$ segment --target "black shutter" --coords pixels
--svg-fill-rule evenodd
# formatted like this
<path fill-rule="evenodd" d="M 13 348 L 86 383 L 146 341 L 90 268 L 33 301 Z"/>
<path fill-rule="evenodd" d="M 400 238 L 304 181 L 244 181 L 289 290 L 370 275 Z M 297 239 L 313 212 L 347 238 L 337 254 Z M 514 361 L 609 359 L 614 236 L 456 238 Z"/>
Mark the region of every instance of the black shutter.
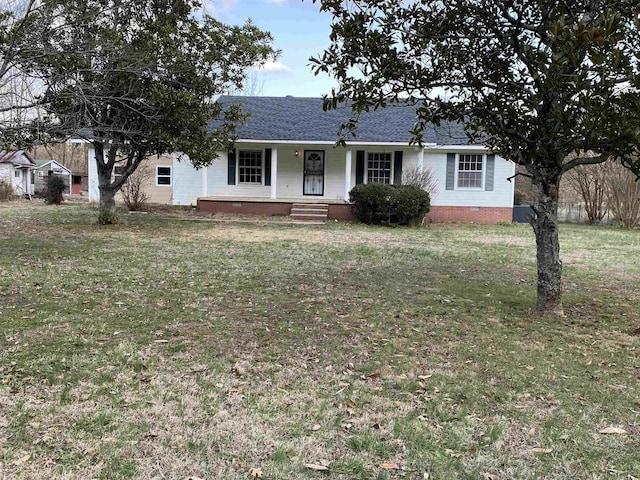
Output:
<path fill-rule="evenodd" d="M 364 183 L 365 159 L 365 152 L 359 149 L 356 153 L 356 185 Z"/>
<path fill-rule="evenodd" d="M 229 150 L 228 155 L 228 185 L 236 185 L 236 149 L 233 150 Z"/>
<path fill-rule="evenodd" d="M 454 190 L 455 182 L 455 169 L 456 153 L 447 153 L 446 177 L 446 190 Z"/>
<path fill-rule="evenodd" d="M 394 170 L 393 179 L 394 179 L 393 184 L 396 185 L 402 185 L 402 173 L 403 151 L 394 151 L 394 157 L 393 172 Z"/>
<path fill-rule="evenodd" d="M 487 157 L 486 171 L 485 182 L 485 191 L 493 191 L 494 189 L 495 162 L 495 155 L 490 153 Z"/>
<path fill-rule="evenodd" d="M 272 151 L 270 148 L 266 148 L 268 149 L 265 149 L 264 162 L 264 178 L 265 182 L 264 185 L 266 186 L 270 186 L 271 184 L 271 161 Z"/>

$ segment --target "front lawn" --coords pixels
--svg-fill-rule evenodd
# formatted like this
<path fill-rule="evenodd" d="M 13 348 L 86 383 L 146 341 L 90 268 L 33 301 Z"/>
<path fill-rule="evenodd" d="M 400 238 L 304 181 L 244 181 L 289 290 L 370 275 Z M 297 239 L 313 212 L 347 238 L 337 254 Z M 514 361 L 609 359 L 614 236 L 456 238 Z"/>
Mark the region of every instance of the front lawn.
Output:
<path fill-rule="evenodd" d="M 539 318 L 531 309 L 535 301 L 535 246 L 529 225 L 432 225 L 425 228 L 382 228 L 340 224 L 312 226 L 184 220 L 153 214 L 123 214 L 124 223 L 111 227 L 96 226 L 97 210 L 82 205 L 44 206 L 18 202 L 0 204 L 0 478 L 38 479 L 247 479 L 515 479 L 614 478 L 630 480 L 640 475 L 640 230 L 561 225 L 567 318 Z"/>

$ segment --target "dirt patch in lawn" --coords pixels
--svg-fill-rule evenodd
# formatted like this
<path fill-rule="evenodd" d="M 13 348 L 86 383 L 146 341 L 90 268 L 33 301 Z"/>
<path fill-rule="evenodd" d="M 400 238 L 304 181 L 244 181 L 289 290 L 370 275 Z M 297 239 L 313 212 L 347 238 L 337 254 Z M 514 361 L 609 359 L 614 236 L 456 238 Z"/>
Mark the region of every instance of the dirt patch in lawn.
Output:
<path fill-rule="evenodd" d="M 533 237 L 529 239 L 513 237 L 506 238 L 504 237 L 480 236 L 476 236 L 471 240 L 474 242 L 486 245 L 503 245 L 512 246 L 531 247 L 535 246 L 535 243 Z"/>
<path fill-rule="evenodd" d="M 250 225 L 242 226 L 223 224 L 208 229 L 198 228 L 183 233 L 188 238 L 243 242 L 268 242 L 291 241 L 329 245 L 366 245 L 372 248 L 395 248 L 424 246 L 424 241 L 409 239 L 392 232 L 388 233 L 380 231 L 369 231 L 329 230 L 322 226 L 314 228 L 289 228 L 280 226 L 276 228 L 271 225 Z M 430 243 L 429 248 L 433 249 L 439 246 Z"/>

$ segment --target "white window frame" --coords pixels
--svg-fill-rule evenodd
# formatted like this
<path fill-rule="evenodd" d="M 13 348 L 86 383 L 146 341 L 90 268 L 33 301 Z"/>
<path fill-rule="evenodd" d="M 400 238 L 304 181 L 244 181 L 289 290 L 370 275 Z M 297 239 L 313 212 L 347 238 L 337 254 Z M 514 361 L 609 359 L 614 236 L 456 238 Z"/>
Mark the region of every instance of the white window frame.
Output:
<path fill-rule="evenodd" d="M 236 170 L 236 185 L 248 185 L 263 186 L 265 181 L 265 157 L 264 150 L 256 149 L 237 149 Z M 259 168 L 260 182 L 253 182 L 241 181 L 241 172 L 242 168 L 257 168 L 257 166 L 248 166 L 243 167 L 241 164 L 241 158 L 243 153 L 246 154 L 260 154 L 260 163 Z"/>
<path fill-rule="evenodd" d="M 173 173 L 172 166 L 168 165 L 156 165 L 155 184 L 158 187 L 172 187 L 173 183 L 172 174 Z M 168 174 L 160 174 L 158 170 L 161 168 L 170 170 Z M 169 183 L 159 183 L 159 178 L 169 178 Z"/>
<path fill-rule="evenodd" d="M 394 181 L 394 160 L 393 156 L 391 152 L 377 151 L 373 152 L 366 152 L 365 165 L 364 179 L 364 183 L 379 183 L 385 185 L 393 185 Z M 388 156 L 389 160 L 389 183 L 373 182 L 369 182 L 369 177 L 370 167 L 369 169 L 370 156 L 374 156 L 377 155 L 379 156 L 383 155 Z M 379 157 L 377 160 L 372 160 L 380 162 Z"/>
<path fill-rule="evenodd" d="M 457 153 L 455 160 L 455 190 L 472 191 L 483 191 L 485 186 L 486 164 L 487 157 L 486 154 L 480 153 Z M 475 173 L 480 172 L 481 180 L 481 185 L 477 187 L 463 187 L 459 186 L 460 162 L 460 156 L 477 156 L 481 157 L 481 170 L 462 170 L 462 173 Z"/>
<path fill-rule="evenodd" d="M 112 182 L 115 182 L 118 178 L 123 176 L 123 173 L 117 173 L 118 168 L 119 170 L 121 172 L 126 168 L 126 165 L 120 165 L 116 164 L 113 169 L 112 176 Z M 127 184 L 128 182 L 128 178 L 123 184 L 123 186 Z M 53 175 L 53 173 L 51 170 L 51 175 Z"/>

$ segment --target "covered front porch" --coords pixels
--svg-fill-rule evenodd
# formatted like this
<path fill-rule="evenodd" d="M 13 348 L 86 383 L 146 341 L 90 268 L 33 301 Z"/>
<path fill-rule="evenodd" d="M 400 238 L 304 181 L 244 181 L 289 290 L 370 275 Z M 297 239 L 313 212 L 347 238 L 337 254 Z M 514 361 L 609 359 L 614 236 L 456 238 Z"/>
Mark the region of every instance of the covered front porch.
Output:
<path fill-rule="evenodd" d="M 176 181 L 187 182 L 193 186 L 202 185 L 197 198 L 179 198 L 177 192 L 174 198 L 177 204 L 193 204 L 194 199 L 200 212 L 215 213 L 272 216 L 304 215 L 299 210 L 326 210 L 326 220 L 354 220 L 348 194 L 355 185 L 368 182 L 401 183 L 403 166 L 424 168 L 424 149 L 394 144 L 356 144 L 338 148 L 332 142 L 316 142 L 310 143 L 292 142 L 238 141 L 233 150 L 221 153 L 220 157 L 194 178 L 176 174 Z"/>
<path fill-rule="evenodd" d="M 421 168 L 424 163 L 424 153 L 422 149 L 390 144 L 336 146 L 332 143 L 274 143 L 238 141 L 234 149 L 227 152 L 221 152 L 218 158 L 208 167 L 202 169 L 201 179 L 189 178 L 190 185 L 201 183 L 200 197 L 240 198 L 312 202 L 316 200 L 333 203 L 348 202 L 350 190 L 357 184 L 372 181 L 387 183 L 401 183 L 403 161 Z"/>

